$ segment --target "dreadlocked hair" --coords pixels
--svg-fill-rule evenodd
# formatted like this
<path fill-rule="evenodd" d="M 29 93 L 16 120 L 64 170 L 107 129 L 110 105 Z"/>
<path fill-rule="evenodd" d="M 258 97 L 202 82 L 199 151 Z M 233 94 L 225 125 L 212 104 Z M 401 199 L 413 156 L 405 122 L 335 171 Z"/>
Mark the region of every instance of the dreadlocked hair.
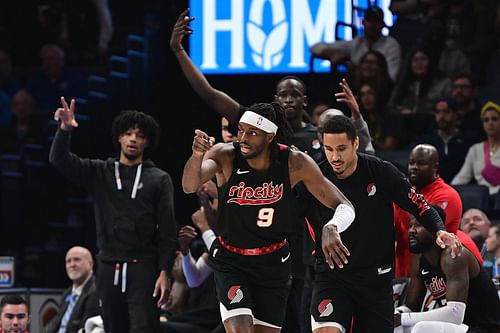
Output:
<path fill-rule="evenodd" d="M 252 111 L 268 119 L 277 125 L 278 129 L 276 134 L 273 139 L 272 143 L 271 156 L 271 161 L 274 163 L 279 163 L 279 159 L 277 157 L 279 148 L 278 143 L 287 142 L 289 137 L 293 135 L 292 129 L 285 117 L 285 113 L 283 108 L 280 104 L 276 102 L 270 103 L 257 103 L 251 106 L 250 106 L 248 110 Z"/>
<path fill-rule="evenodd" d="M 285 117 L 285 113 L 283 108 L 280 104 L 276 102 L 271 103 L 257 103 L 249 107 L 248 111 L 249 110 L 263 116 L 271 121 L 277 125 L 278 129 L 273 142 L 286 142 L 288 138 L 292 136 L 293 132 L 291 127 Z"/>
<path fill-rule="evenodd" d="M 112 133 L 113 143 L 118 146 L 119 137 L 130 129 L 138 128 L 146 138 L 148 143 L 145 153 L 154 150 L 159 143 L 160 131 L 159 125 L 153 117 L 145 113 L 133 110 L 124 110 L 113 120 L 112 129 Z"/>

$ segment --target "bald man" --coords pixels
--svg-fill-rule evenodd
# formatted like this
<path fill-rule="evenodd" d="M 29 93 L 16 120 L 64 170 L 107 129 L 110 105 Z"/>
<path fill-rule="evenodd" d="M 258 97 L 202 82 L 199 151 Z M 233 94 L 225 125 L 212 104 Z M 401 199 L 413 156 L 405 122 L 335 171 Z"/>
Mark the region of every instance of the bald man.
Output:
<path fill-rule="evenodd" d="M 438 172 L 439 168 L 439 155 L 437 150 L 434 146 L 427 144 L 421 144 L 414 147 L 409 155 L 408 164 L 408 175 L 410 183 L 420 192 L 429 203 L 440 206 L 446 213 L 445 227 L 448 232 L 456 233 L 460 224 L 462 208 L 462 203 L 459 194 L 440 177 Z M 408 227 L 411 216 L 405 211 L 395 205 L 395 216 L 396 238 L 397 242 L 396 251 L 396 264 L 395 277 L 410 276 L 410 254 L 408 242 Z"/>
<path fill-rule="evenodd" d="M 98 296 L 96 290 L 95 278 L 93 274 L 93 260 L 92 255 L 88 249 L 80 246 L 76 246 L 69 249 L 66 255 L 65 260 L 66 271 L 69 278 L 73 283 L 63 294 L 58 313 L 49 324 L 46 333 L 76 333 L 79 329 L 83 328 L 87 319 L 99 314 L 98 307 Z"/>

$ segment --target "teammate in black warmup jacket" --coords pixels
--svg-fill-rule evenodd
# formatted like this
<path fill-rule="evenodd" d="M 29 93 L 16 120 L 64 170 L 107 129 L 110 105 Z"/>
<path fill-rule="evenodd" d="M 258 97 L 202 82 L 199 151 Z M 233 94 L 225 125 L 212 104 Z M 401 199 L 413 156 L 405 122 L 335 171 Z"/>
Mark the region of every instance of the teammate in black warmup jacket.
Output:
<path fill-rule="evenodd" d="M 285 313 L 285 308 L 290 282 L 290 253 L 286 239 L 292 227 L 291 205 L 295 202 L 290 189 L 301 180 L 308 189 L 328 210 L 335 209 L 335 214 L 329 223 L 349 223 L 354 217 L 354 211 L 350 203 L 337 188 L 322 175 L 315 162 L 306 154 L 278 144 L 277 138 L 288 129 L 283 108 L 277 103 L 262 103 L 251 106 L 239 120 L 238 142 L 213 145 L 213 140 L 204 132 L 196 129 L 192 155 L 185 165 L 182 183 L 185 192 L 195 192 L 202 184 L 216 175 L 217 179 L 219 206 L 219 217 L 216 228 L 218 238 L 211 247 L 209 263 L 214 268 L 216 285 L 224 325 L 227 332 L 279 332 Z M 334 252 L 342 253 L 346 251 L 339 239 L 339 235 L 334 229 L 328 232 L 331 240 L 326 246 Z"/>
<path fill-rule="evenodd" d="M 152 161 L 144 159 L 144 153 L 155 147 L 159 134 L 159 127 L 155 120 L 150 116 L 138 111 L 124 111 L 115 118 L 113 124 L 113 137 L 120 148 L 120 157 L 106 160 L 82 159 L 69 151 L 72 128 L 78 126 L 75 117 L 75 103 L 73 99 L 69 107 L 62 97 L 62 107 L 57 110 L 54 117 L 61 122 L 52 144 L 49 160 L 69 180 L 85 188 L 93 198 L 97 231 L 98 260 L 97 287 L 102 303 L 102 314 L 106 333 L 129 333 L 159 332 L 159 308 L 166 300 L 170 289 L 167 274 L 172 268 L 177 244 L 176 239 L 176 227 L 173 203 L 173 191 L 172 180 L 168 174 L 154 165 Z"/>
<path fill-rule="evenodd" d="M 305 214 L 314 229 L 317 246 L 315 253 L 317 260 L 311 307 L 312 325 L 314 332 L 348 332 L 351 326 L 351 320 L 354 316 L 354 332 L 393 332 L 393 312 L 392 287 L 394 248 L 393 201 L 416 216 L 432 232 L 437 234 L 437 243 L 451 245 L 455 256 L 460 251 L 461 245 L 454 235 L 446 232 L 442 221 L 421 195 L 415 192 L 405 177 L 391 164 L 373 156 L 357 153 L 358 137 L 350 119 L 344 116 L 334 116 L 327 121 L 322 130 L 323 142 L 327 160 L 320 165 L 323 174 L 335 184 L 353 204 L 356 209 L 356 218 L 352 223 L 334 226 L 323 223 L 331 217 L 331 212 L 326 209 L 306 191 L 304 187 L 299 187 L 299 202 L 304 204 Z M 341 264 L 333 264 L 339 260 L 337 254 L 319 246 L 330 238 L 328 229 L 337 228 L 342 240 L 350 255 L 341 259 Z"/>

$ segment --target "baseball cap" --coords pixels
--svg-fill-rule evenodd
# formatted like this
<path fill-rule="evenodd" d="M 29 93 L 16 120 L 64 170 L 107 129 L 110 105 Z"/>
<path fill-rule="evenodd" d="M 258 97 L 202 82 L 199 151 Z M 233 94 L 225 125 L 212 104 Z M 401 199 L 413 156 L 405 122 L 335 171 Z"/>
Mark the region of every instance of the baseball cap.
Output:
<path fill-rule="evenodd" d="M 365 20 L 373 20 L 384 21 L 384 13 L 381 8 L 377 7 L 370 7 L 366 9 L 364 17 Z"/>
<path fill-rule="evenodd" d="M 454 99 L 450 96 L 446 96 L 438 99 L 436 101 L 434 105 L 434 110 L 436 111 L 440 110 L 438 111 L 449 109 L 455 112 L 459 111 L 458 110 L 458 105 Z"/>

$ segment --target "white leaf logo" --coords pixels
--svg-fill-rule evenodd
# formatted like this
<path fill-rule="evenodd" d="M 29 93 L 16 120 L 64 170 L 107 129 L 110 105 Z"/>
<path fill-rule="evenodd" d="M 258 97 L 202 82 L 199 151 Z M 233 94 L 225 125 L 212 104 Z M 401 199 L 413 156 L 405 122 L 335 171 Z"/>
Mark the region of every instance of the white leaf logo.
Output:
<path fill-rule="evenodd" d="M 254 0 L 250 10 L 250 19 L 246 26 L 249 45 L 252 50 L 252 59 L 256 65 L 266 70 L 270 70 L 279 64 L 283 59 L 283 49 L 286 44 L 288 37 L 288 23 L 286 20 L 286 16 L 283 2 L 280 0 Z M 264 6 L 266 2 L 270 3 L 273 12 L 272 21 L 273 26 L 268 35 L 263 29 L 263 24 Z"/>
<path fill-rule="evenodd" d="M 265 32 L 254 22 L 248 22 L 247 27 L 249 44 L 252 49 L 252 57 L 255 63 L 266 70 L 269 70 L 278 65 L 283 58 L 283 52 L 281 52 L 287 41 L 288 25 L 287 21 L 283 21 L 274 27 L 270 34 L 266 36 Z"/>

